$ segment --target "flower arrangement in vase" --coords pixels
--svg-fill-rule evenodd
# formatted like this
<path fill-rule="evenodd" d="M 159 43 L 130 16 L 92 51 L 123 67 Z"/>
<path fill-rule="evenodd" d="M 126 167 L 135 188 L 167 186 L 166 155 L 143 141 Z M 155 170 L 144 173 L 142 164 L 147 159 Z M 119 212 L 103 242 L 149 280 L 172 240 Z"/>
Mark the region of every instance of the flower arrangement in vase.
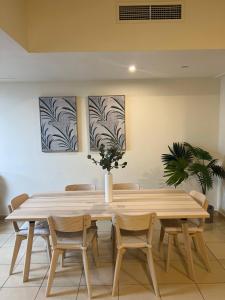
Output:
<path fill-rule="evenodd" d="M 119 167 L 124 168 L 127 166 L 127 162 L 120 163 L 118 162 L 122 159 L 125 152 L 120 150 L 118 147 L 114 146 L 107 148 L 106 149 L 105 145 L 101 144 L 99 150 L 99 154 L 101 158 L 98 162 L 96 159 L 95 159 L 90 155 L 87 156 L 87 158 L 92 160 L 96 165 L 101 165 L 102 169 L 107 171 L 105 174 L 105 201 L 108 202 L 112 202 L 112 181 L 113 183 L 111 170 L 114 169 L 118 169 Z"/>

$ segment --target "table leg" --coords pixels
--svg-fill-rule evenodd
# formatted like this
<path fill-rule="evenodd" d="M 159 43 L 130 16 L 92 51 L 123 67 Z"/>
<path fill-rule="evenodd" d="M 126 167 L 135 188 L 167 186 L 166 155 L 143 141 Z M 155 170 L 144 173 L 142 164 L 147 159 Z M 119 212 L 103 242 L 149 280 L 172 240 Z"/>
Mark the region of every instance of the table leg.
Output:
<path fill-rule="evenodd" d="M 192 253 L 190 237 L 188 231 L 188 226 L 187 221 L 183 221 L 182 223 L 182 227 L 184 236 L 184 240 L 185 248 L 187 259 L 187 265 L 190 278 L 196 281 L 195 273 L 194 268 Z"/>
<path fill-rule="evenodd" d="M 112 261 L 115 266 L 116 254 L 117 254 L 116 251 L 117 253 L 116 246 L 116 237 L 115 228 L 113 224 L 112 227 L 111 231 L 112 247 Z"/>
<path fill-rule="evenodd" d="M 29 279 L 30 264 L 31 258 L 32 248 L 34 232 L 35 222 L 31 221 L 29 223 L 29 227 L 27 239 L 27 244 L 25 260 L 24 267 L 23 278 L 23 282 L 27 282 Z"/>

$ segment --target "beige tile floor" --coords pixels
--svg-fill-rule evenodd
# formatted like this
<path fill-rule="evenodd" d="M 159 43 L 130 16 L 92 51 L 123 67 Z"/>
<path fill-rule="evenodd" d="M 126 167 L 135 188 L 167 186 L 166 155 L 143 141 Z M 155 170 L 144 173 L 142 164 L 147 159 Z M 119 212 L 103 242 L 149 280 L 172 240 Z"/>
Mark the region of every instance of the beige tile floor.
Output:
<path fill-rule="evenodd" d="M 216 216 L 214 224 L 206 224 L 205 229 L 205 239 L 207 246 L 212 272 L 208 273 L 205 269 L 200 257 L 193 251 L 194 260 L 197 280 L 194 283 L 187 275 L 186 267 L 182 256 L 174 249 L 172 257 L 171 267 L 168 273 L 165 270 L 166 239 L 162 252 L 160 254 L 157 247 L 160 227 L 158 223 L 154 233 L 154 245 L 153 250 L 158 281 L 160 292 L 160 298 L 155 297 L 150 281 L 144 254 L 136 251 L 131 251 L 125 255 L 121 271 L 118 289 L 118 295 L 114 297 L 111 296 L 113 273 L 112 257 L 111 252 L 112 248 L 110 236 L 110 223 L 98 223 L 99 241 L 100 264 L 98 268 L 95 267 L 91 253 L 89 253 L 90 269 L 92 281 L 94 299 L 116 299 L 167 300 L 225 300 L 225 221 L 222 217 Z M 45 294 L 45 290 L 47 282 L 49 266 L 44 241 L 36 237 L 34 243 L 31 264 L 30 281 L 26 283 L 22 283 L 22 276 L 24 257 L 26 242 L 22 246 L 13 275 L 8 277 L 9 268 L 14 242 L 14 234 L 11 224 L 0 220 L 0 300 L 41 300 L 46 299 Z M 52 291 L 55 295 L 50 299 L 69 300 L 88 300 L 84 274 L 81 261 L 81 257 L 79 253 L 69 252 L 65 261 L 66 267 L 62 269 L 58 268 Z M 180 242 L 182 247 L 182 236 Z"/>

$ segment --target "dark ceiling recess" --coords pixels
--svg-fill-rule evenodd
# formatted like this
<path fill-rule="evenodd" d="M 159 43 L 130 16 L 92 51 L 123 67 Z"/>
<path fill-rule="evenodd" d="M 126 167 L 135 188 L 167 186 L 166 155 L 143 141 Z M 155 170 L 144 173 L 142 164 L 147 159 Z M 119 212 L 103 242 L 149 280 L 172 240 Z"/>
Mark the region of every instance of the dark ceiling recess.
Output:
<path fill-rule="evenodd" d="M 157 5 L 153 4 L 155 5 L 119 5 L 119 20 L 121 21 L 132 20 L 178 20 L 182 19 L 182 5 L 180 4 L 173 4 Z"/>

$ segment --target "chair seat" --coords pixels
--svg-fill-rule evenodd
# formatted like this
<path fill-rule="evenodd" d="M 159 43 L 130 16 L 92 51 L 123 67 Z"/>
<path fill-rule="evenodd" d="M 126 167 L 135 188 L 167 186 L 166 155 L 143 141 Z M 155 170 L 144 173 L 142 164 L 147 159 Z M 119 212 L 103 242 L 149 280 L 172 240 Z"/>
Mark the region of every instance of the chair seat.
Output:
<path fill-rule="evenodd" d="M 49 229 L 47 221 L 37 221 L 39 222 L 35 222 L 34 235 L 49 235 Z M 29 224 L 30 223 L 26 222 L 22 224 L 22 225 L 19 229 L 18 235 L 28 235 L 29 228 Z"/>
<path fill-rule="evenodd" d="M 174 234 L 178 233 L 182 233 L 182 224 L 181 220 L 177 219 L 163 219 L 161 220 L 161 224 L 163 227 L 165 232 L 168 233 L 174 233 Z M 203 232 L 203 228 L 198 226 L 198 220 L 189 220 L 187 221 L 188 227 L 188 232 L 191 233 Z"/>
<path fill-rule="evenodd" d="M 66 249 L 80 249 L 83 242 L 83 232 L 72 233 L 58 232 L 57 233 L 57 248 Z M 89 246 L 93 240 L 97 232 L 95 229 L 89 229 L 87 232 L 87 245 Z"/>
<path fill-rule="evenodd" d="M 146 231 L 133 231 L 121 230 L 121 244 L 126 248 L 141 247 L 139 248 L 146 247 L 147 247 L 148 243 L 147 242 L 147 235 Z"/>

